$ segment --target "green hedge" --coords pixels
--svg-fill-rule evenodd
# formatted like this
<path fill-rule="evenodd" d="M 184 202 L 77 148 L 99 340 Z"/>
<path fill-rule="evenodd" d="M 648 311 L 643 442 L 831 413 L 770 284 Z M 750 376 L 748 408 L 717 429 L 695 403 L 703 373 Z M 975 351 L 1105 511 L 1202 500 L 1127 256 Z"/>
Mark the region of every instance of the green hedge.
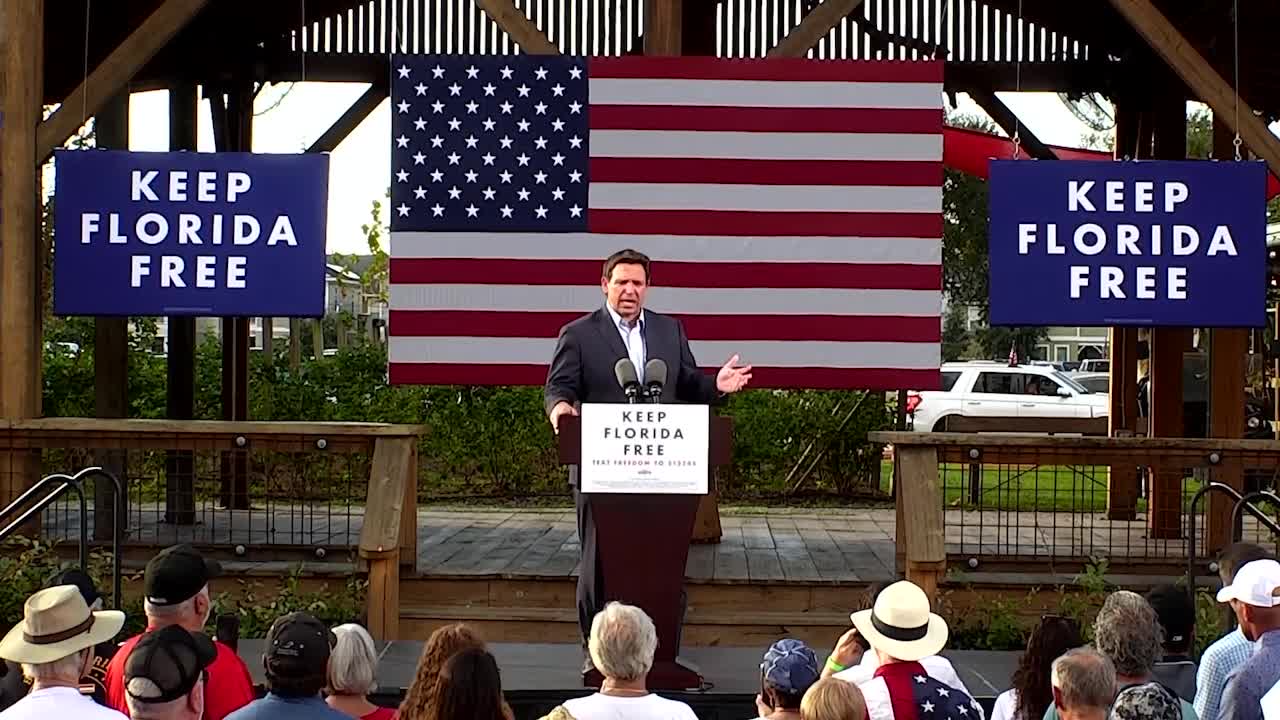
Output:
<path fill-rule="evenodd" d="M 386 381 L 386 354 L 381 345 L 355 344 L 331 357 L 305 358 L 297 372 L 290 371 L 286 346 L 279 344 L 270 364 L 260 351 L 250 354 L 250 418 L 263 420 L 360 421 L 424 424 L 430 428 L 420 447 L 423 499 L 566 496 L 566 474 L 556 461 L 553 436 L 542 409 L 540 387 L 389 386 Z M 767 500 L 787 495 L 790 500 L 881 496 L 881 449 L 866 442 L 866 432 L 891 427 L 893 410 L 879 393 L 750 390 L 733 396 L 724 412 L 735 419 L 733 468 L 720 477 L 721 492 L 730 498 Z M 92 416 L 94 412 L 93 334 L 90 320 L 56 321 L 46 337 L 44 412 L 45 416 Z M 140 321 L 131 342 L 129 377 L 130 416 L 157 419 L 165 415 L 166 359 L 152 352 L 148 324 Z M 221 351 L 212 335 L 199 344 L 196 362 L 196 417 L 217 420 L 220 412 Z M 790 494 L 801 473 L 786 481 L 797 465 L 806 470 L 819 453 L 821 458 L 798 493 Z M 59 342 L 77 342 L 80 351 L 66 350 Z"/>

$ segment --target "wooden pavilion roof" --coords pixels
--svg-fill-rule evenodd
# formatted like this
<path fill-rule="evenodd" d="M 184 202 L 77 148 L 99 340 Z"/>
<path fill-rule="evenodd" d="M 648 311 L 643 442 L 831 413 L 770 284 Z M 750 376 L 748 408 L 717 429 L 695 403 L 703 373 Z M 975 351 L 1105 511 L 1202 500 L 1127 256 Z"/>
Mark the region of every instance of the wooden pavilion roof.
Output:
<path fill-rule="evenodd" d="M 1022 90 L 1118 93 L 1152 87 L 1152 74 L 1169 75 L 1147 44 L 1106 0 L 865 0 L 852 18 L 836 26 L 812 52 L 813 57 L 913 59 L 937 54 L 948 59 L 948 89 Z M 134 87 L 159 87 L 179 78 L 209 84 L 247 76 L 259 81 L 313 80 L 375 82 L 386 77 L 388 52 L 515 53 L 514 43 L 470 0 L 211 0 L 198 16 L 135 76 Z M 562 51 L 577 54 L 611 55 L 638 51 L 644 0 L 516 0 L 518 5 Z M 687 0 L 716 4 L 716 49 L 721 56 L 761 57 L 800 21 L 812 0 Z M 1242 97 L 1269 117 L 1280 117 L 1280 46 L 1269 35 L 1280 23 L 1280 4 L 1270 0 L 1240 0 L 1240 74 Z M 84 78 L 86 0 L 46 0 L 45 100 L 59 102 Z M 1230 83 L 1234 75 L 1234 29 L 1229 4 L 1212 0 L 1155 0 L 1157 6 Z M 113 0 L 109 11 L 99 2 L 89 8 L 88 63 L 91 69 L 160 4 L 160 0 Z M 1025 23 L 1016 22 L 1020 3 Z"/>

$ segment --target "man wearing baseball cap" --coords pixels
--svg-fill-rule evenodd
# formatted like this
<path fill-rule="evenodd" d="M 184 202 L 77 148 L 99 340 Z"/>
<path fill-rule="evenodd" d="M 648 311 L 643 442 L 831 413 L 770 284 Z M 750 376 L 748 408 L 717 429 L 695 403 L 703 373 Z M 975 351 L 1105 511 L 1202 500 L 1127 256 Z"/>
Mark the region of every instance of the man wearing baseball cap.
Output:
<path fill-rule="evenodd" d="M 761 692 L 755 699 L 761 720 L 785 720 L 799 717 L 801 701 L 808 690 L 821 676 L 817 655 L 804 642 L 794 639 L 782 639 L 773 644 L 766 653 L 760 666 L 761 674 Z"/>
<path fill-rule="evenodd" d="M 133 720 L 200 720 L 205 704 L 204 672 L 217 658 L 217 648 L 208 637 L 200 633 L 191 633 L 175 624 L 144 635 L 130 653 L 124 672 L 128 707 Z"/>
<path fill-rule="evenodd" d="M 231 714 L 227 720 L 350 720 L 349 716 L 328 706 L 320 694 L 327 682 L 330 653 L 336 641 L 334 634 L 319 620 L 305 612 L 296 612 L 278 618 L 268 632 L 263 658 L 268 694 Z"/>
<path fill-rule="evenodd" d="M 1240 628 L 1246 638 L 1256 643 L 1253 654 L 1228 677 L 1220 705 L 1219 720 L 1263 720 L 1262 698 L 1280 679 L 1280 587 L 1280 562 L 1270 559 L 1248 562 L 1238 570 L 1231 584 L 1221 589 L 1217 595 L 1217 601 L 1230 604 L 1238 620 Z"/>
<path fill-rule="evenodd" d="M 142 638 L 165 627 L 178 626 L 192 633 L 203 633 L 212 609 L 208 583 L 222 571 L 217 561 L 205 559 L 189 545 L 176 545 L 160 552 L 147 565 L 144 576 L 144 610 L 148 620 L 147 632 L 123 643 L 106 670 L 107 704 L 123 713 L 129 713 L 125 679 L 125 670 L 130 654 Z M 216 657 L 207 669 L 208 681 L 205 691 L 204 720 L 221 720 L 254 699 L 252 680 L 247 668 L 232 649 L 224 644 L 215 642 Z"/>

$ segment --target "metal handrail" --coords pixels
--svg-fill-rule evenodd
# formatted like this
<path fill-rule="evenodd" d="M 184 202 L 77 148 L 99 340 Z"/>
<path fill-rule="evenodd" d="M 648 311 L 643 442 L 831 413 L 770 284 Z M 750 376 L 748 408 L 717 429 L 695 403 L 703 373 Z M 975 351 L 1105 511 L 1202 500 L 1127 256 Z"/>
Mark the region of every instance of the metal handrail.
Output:
<path fill-rule="evenodd" d="M 80 568 L 87 571 L 88 559 L 88 510 L 83 488 L 84 481 L 91 477 L 108 479 L 112 484 L 112 507 L 113 529 L 112 545 L 113 565 L 112 585 L 113 589 L 113 603 L 116 610 L 121 607 L 122 574 L 120 550 L 122 531 L 120 514 L 123 497 L 123 490 L 118 478 L 101 467 L 93 466 L 81 470 L 73 475 L 54 473 L 43 478 L 0 511 L 0 522 L 16 512 L 22 505 L 46 487 L 56 482 L 61 483 L 53 490 L 0 530 L 0 542 L 10 536 L 20 527 L 44 510 L 70 489 L 78 495 L 80 511 L 80 524 L 79 552 Z"/>
<path fill-rule="evenodd" d="M 1195 580 L 1196 534 L 1196 503 L 1211 491 L 1223 492 L 1235 500 L 1232 515 L 1232 536 L 1238 541 L 1242 533 L 1242 511 L 1246 510 L 1256 519 L 1273 533 L 1280 536 L 1280 525 L 1266 515 L 1251 502 L 1255 498 L 1270 500 L 1280 506 L 1280 497 L 1271 492 L 1261 491 L 1243 495 L 1232 486 L 1217 482 L 1211 482 L 1204 485 L 1192 498 L 1189 505 L 1188 520 L 1188 534 L 1187 590 L 1194 596 Z"/>

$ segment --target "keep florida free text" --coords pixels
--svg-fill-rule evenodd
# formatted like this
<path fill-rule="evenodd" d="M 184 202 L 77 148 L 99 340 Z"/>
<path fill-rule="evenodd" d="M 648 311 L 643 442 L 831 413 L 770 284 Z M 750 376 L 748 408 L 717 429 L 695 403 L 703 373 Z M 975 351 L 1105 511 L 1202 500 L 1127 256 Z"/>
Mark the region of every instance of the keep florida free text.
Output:
<path fill-rule="evenodd" d="M 298 245 L 292 222 L 288 214 L 277 214 L 267 222 L 252 214 L 213 212 L 161 212 L 164 203 L 205 203 L 234 208 L 253 188 L 252 174 L 241 171 L 135 170 L 130 171 L 130 202 L 144 204 L 156 203 L 159 209 L 142 213 L 131 225 L 122 226 L 120 212 L 83 212 L 80 216 L 80 244 L 105 243 L 115 245 L 139 244 L 152 247 L 163 245 L 184 246 L 185 254 L 134 253 L 130 258 L 130 287 L 246 289 L 247 285 L 247 256 L 237 254 L 205 253 L 190 254 L 196 247 L 247 247 L 258 243 L 294 247 Z"/>
<path fill-rule="evenodd" d="M 1058 224 L 1018 223 L 1018 254 L 1070 255 L 1078 259 L 1065 267 L 1069 277 L 1070 298 L 1094 297 L 1098 299 L 1187 300 L 1190 292 L 1188 285 L 1188 262 L 1197 255 L 1208 258 L 1238 256 L 1237 246 L 1228 226 L 1220 223 L 1207 229 L 1188 224 L 1158 222 L 1163 216 L 1172 217 L 1190 197 L 1191 191 L 1186 183 L 1176 181 L 1070 180 L 1065 184 L 1067 212 L 1085 217 L 1113 213 L 1129 216 L 1151 214 L 1154 220 L 1149 223 L 1117 223 L 1113 232 L 1097 223 L 1088 221 L 1060 230 Z M 1159 264 L 1139 265 L 1128 270 L 1119 266 L 1078 264 L 1103 253 L 1108 257 L 1130 256 L 1174 258 L 1188 258 Z"/>

